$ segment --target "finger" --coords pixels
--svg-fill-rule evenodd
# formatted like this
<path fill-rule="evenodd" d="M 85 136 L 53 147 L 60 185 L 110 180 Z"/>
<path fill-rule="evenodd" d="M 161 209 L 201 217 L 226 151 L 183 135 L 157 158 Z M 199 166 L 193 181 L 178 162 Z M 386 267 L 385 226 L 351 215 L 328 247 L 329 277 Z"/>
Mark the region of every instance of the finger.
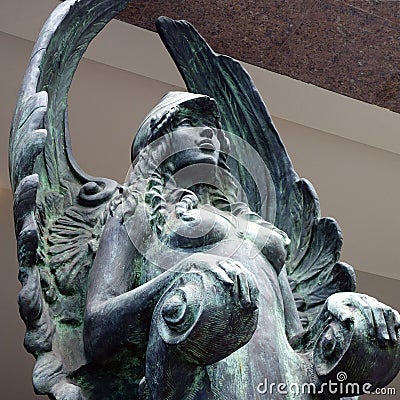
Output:
<path fill-rule="evenodd" d="M 360 310 L 372 324 L 374 320 L 373 315 L 373 310 L 376 306 L 377 301 L 373 298 L 369 296 L 361 294 L 358 298 L 358 301 L 360 305 Z"/>
<path fill-rule="evenodd" d="M 242 298 L 241 287 L 242 283 L 244 285 L 245 276 L 243 272 L 244 268 L 241 263 L 234 260 L 227 258 L 224 263 L 224 266 L 229 272 L 233 278 L 232 278 L 236 283 L 233 290 L 234 300 L 236 304 L 241 304 L 243 307 L 247 300 Z M 245 285 L 247 286 L 247 281 Z M 248 294 L 248 289 L 247 292 Z"/>
<path fill-rule="evenodd" d="M 250 291 L 248 282 L 246 277 L 244 273 L 242 273 L 238 275 L 238 285 L 240 301 L 241 305 L 245 308 L 249 308 L 250 307 L 252 303 L 250 295 Z"/>
<path fill-rule="evenodd" d="M 375 306 L 377 307 L 372 307 L 372 311 L 376 330 L 376 335 L 378 340 L 382 345 L 386 345 L 390 339 L 389 333 L 388 331 L 386 322 L 383 311 L 380 305 Z"/>
<path fill-rule="evenodd" d="M 392 309 L 394 317 L 395 324 L 394 325 L 395 330 L 399 330 L 400 328 L 400 315 L 398 311 Z"/>
<path fill-rule="evenodd" d="M 215 275 L 218 279 L 228 286 L 232 286 L 234 285 L 234 281 L 230 278 L 226 272 L 218 262 L 218 266 L 213 266 L 211 269 L 211 270 Z"/>
<path fill-rule="evenodd" d="M 397 335 L 397 341 L 400 341 L 400 315 L 398 311 L 393 309 L 392 310 L 394 318 L 394 328 Z"/>
<path fill-rule="evenodd" d="M 179 218 L 187 211 L 187 207 L 181 202 L 179 202 L 175 207 L 175 213 L 178 218 Z"/>
<path fill-rule="evenodd" d="M 247 271 L 243 265 L 243 264 L 238 261 L 232 259 L 228 259 L 227 262 L 229 266 L 233 272 L 237 277 L 237 286 L 235 292 L 235 301 L 245 308 L 249 308 L 251 305 L 251 300 L 250 296 L 249 283 L 247 279 Z"/>
<path fill-rule="evenodd" d="M 218 262 L 217 265 L 226 272 L 226 273 L 230 278 L 231 280 L 235 282 L 237 274 L 240 273 L 240 269 L 237 268 L 230 260 L 231 259 L 225 259 L 223 260 Z"/>
<path fill-rule="evenodd" d="M 250 288 L 251 306 L 252 309 L 254 310 L 258 308 L 259 300 L 258 302 L 259 296 L 259 290 L 257 286 L 255 285 L 251 285 Z"/>
<path fill-rule="evenodd" d="M 253 273 L 247 270 L 246 271 L 246 279 L 249 291 L 251 305 L 250 307 L 254 310 L 258 308 L 258 305 L 259 291 L 257 283 L 256 278 Z"/>
<path fill-rule="evenodd" d="M 227 261 L 232 267 L 233 268 L 237 270 L 241 270 L 245 269 L 245 268 L 242 263 L 236 260 L 230 259 L 227 260 Z"/>
<path fill-rule="evenodd" d="M 332 295 L 327 299 L 326 304 L 327 310 L 336 318 L 341 322 L 347 325 L 348 324 L 354 322 L 356 318 L 358 313 L 354 312 L 355 309 L 359 309 L 364 308 L 364 304 L 363 306 L 360 305 L 359 298 L 355 296 L 346 296 L 343 294 L 337 293 Z M 372 320 L 372 314 L 371 316 L 371 322 Z"/>
<path fill-rule="evenodd" d="M 386 308 L 388 309 L 383 309 L 384 316 L 386 321 L 386 324 L 390 339 L 391 342 L 396 342 L 397 340 L 397 336 L 395 328 L 395 318 L 394 314 L 390 308 Z"/>
<path fill-rule="evenodd" d="M 237 275 L 238 274 L 244 269 L 244 266 L 239 262 L 228 258 L 228 259 L 225 260 L 225 263 L 227 267 L 233 273 Z"/>

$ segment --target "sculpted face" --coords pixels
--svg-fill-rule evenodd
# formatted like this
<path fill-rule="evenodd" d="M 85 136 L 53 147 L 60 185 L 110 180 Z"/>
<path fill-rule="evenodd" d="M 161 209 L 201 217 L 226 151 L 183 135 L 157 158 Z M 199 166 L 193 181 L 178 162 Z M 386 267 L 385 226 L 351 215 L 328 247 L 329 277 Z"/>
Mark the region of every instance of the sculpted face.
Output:
<path fill-rule="evenodd" d="M 205 164 L 218 165 L 219 153 L 221 148 L 221 144 L 218 138 L 218 130 L 214 117 L 190 115 L 189 111 L 179 114 L 174 122 L 174 130 L 171 134 L 171 153 L 176 172 L 191 165 L 204 163 Z"/>

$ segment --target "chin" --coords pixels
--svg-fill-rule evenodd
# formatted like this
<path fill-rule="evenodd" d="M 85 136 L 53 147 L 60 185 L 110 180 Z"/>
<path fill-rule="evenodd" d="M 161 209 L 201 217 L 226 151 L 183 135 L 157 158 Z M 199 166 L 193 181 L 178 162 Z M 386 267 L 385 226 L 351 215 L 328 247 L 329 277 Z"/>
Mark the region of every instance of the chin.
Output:
<path fill-rule="evenodd" d="M 218 164 L 218 158 L 214 157 L 210 155 L 204 155 L 203 157 L 199 157 L 199 160 L 193 160 L 198 164 L 202 164 L 200 163 L 216 165 Z"/>
<path fill-rule="evenodd" d="M 200 151 L 200 153 L 197 152 L 197 154 L 193 156 L 192 163 L 201 163 L 217 165 L 218 164 L 219 154 L 215 151 Z"/>
<path fill-rule="evenodd" d="M 181 170 L 184 168 L 188 168 L 198 166 L 199 164 L 218 165 L 218 153 L 214 152 L 203 152 L 205 151 L 197 152 L 191 151 L 189 152 L 185 152 L 186 154 L 179 155 L 175 160 L 176 170 Z"/>

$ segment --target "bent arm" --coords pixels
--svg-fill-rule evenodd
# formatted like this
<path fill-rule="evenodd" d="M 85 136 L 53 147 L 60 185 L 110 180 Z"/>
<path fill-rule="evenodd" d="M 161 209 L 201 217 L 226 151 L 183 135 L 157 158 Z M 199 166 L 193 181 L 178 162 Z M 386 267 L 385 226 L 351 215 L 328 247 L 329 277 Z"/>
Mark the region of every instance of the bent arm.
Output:
<path fill-rule="evenodd" d="M 135 261 L 141 256 L 130 239 L 125 226 L 118 217 L 110 217 L 107 222 L 100 241 L 99 248 L 90 273 L 84 327 L 84 342 L 86 355 L 89 361 L 101 360 L 127 343 L 139 345 L 146 344 L 153 310 L 160 297 L 178 275 L 167 271 L 140 287 L 130 290 Z"/>

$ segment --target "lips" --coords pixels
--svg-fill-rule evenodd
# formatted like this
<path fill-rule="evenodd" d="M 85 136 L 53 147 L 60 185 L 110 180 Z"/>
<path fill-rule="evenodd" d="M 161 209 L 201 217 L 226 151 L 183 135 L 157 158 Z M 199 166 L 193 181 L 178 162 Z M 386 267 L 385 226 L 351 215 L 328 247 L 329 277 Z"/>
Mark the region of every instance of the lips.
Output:
<path fill-rule="evenodd" d="M 216 150 L 214 145 L 212 141 L 208 139 L 202 139 L 198 144 L 199 148 L 202 150 L 210 151 L 214 151 Z"/>

